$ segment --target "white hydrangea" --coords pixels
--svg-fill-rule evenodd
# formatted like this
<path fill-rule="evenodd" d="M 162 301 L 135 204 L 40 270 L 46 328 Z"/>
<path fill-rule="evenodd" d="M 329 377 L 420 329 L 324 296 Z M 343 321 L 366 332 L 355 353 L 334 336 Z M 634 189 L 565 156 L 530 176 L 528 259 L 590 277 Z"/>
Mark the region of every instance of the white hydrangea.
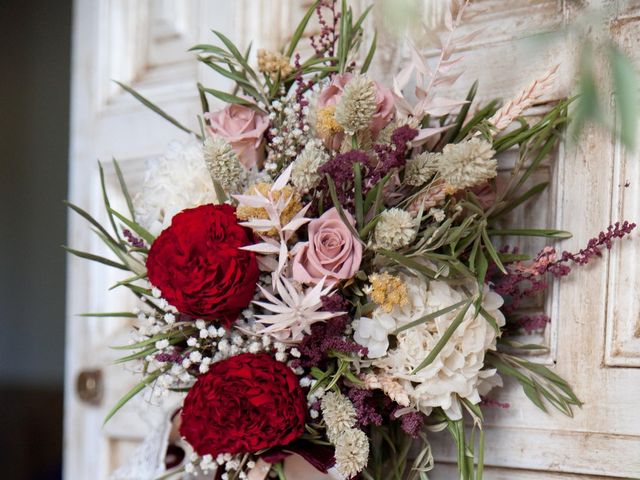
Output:
<path fill-rule="evenodd" d="M 399 333 L 396 338 L 396 346 L 383 357 L 373 361 L 373 365 L 385 375 L 395 380 L 405 389 L 413 406 L 428 415 L 434 407 L 441 407 L 451 419 L 461 419 L 461 408 L 457 397 L 465 398 L 475 404 L 480 401 L 479 387 L 483 390 L 490 385 L 484 384 L 487 380 L 494 385 L 496 381 L 487 379 L 496 372 L 482 371 L 486 351 L 496 349 L 496 331 L 482 315 L 474 316 L 474 308 L 469 308 L 463 321 L 432 363 L 415 374 L 411 373 L 433 348 L 457 315 L 458 309 Z M 441 281 L 432 281 L 427 284 L 423 278 L 404 279 L 408 286 L 411 307 L 402 312 L 394 312 L 398 326 L 459 302 L 467 297 L 462 292 Z M 503 327 L 505 320 L 499 309 L 503 302 L 499 295 L 485 287 L 483 298 L 483 308 Z M 416 303 L 412 297 L 418 291 L 418 302 L 424 302 L 422 307 L 413 309 Z M 474 290 L 474 285 L 468 285 L 467 289 Z"/>
<path fill-rule="evenodd" d="M 291 181 L 296 188 L 302 192 L 306 192 L 317 186 L 322 178 L 322 174 L 318 170 L 329 158 L 329 156 L 321 145 L 317 142 L 310 141 L 305 147 L 293 163 L 291 177 Z"/>
<path fill-rule="evenodd" d="M 378 308 L 373 312 L 372 317 L 362 317 L 355 322 L 355 328 L 353 337 L 355 342 L 367 348 L 367 358 L 373 359 L 381 357 L 386 354 L 389 344 L 388 335 L 396 329 L 396 322 L 393 316 L 380 308 Z"/>
<path fill-rule="evenodd" d="M 215 191 L 203 155 L 202 145 L 197 140 L 193 139 L 187 143 L 173 142 L 169 145 L 168 151 L 160 157 L 152 159 L 147 162 L 147 167 L 141 193 L 137 195 L 134 201 L 136 220 L 153 235 L 157 235 L 170 224 L 173 216 L 183 210 L 216 201 Z"/>
<path fill-rule="evenodd" d="M 389 250 L 396 250 L 409 244 L 415 238 L 416 232 L 416 228 L 414 220 L 410 213 L 399 208 L 391 208 L 381 213 L 375 228 L 374 232 L 376 247 Z"/>
<path fill-rule="evenodd" d="M 425 315 L 427 299 L 427 292 L 424 282 L 420 282 L 415 276 L 399 273 L 399 277 L 407 289 L 407 303 L 393 306 L 392 312 L 386 312 L 381 308 L 376 308 L 373 312 L 371 318 L 363 317 L 355 322 L 354 341 L 368 349 L 367 359 L 379 358 L 385 355 L 389 346 L 388 336 L 400 326 Z"/>

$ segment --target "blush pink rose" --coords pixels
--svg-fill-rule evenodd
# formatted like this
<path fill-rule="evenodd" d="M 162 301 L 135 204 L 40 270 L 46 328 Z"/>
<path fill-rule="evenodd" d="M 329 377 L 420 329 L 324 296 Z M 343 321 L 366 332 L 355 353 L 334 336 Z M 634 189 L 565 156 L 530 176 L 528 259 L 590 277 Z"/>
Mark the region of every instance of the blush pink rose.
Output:
<path fill-rule="evenodd" d="M 251 168 L 257 165 L 262 161 L 264 153 L 263 142 L 263 135 L 269 125 L 269 121 L 267 115 L 245 106 L 234 104 L 228 104 L 224 109 L 213 112 L 205 113 L 205 118 L 209 120 L 210 125 L 208 129 L 210 134 L 220 136 L 229 142 L 238 156 L 240 163 L 246 168 Z"/>
<path fill-rule="evenodd" d="M 375 140 L 382 129 L 386 126 L 393 120 L 395 113 L 395 109 L 394 98 L 391 90 L 374 81 L 376 92 L 376 111 L 371 122 L 372 138 Z M 317 106 L 318 109 L 330 106 L 335 106 L 340 100 L 346 85 L 353 76 L 350 72 L 334 76 L 330 84 L 325 87 L 318 97 Z M 331 143 L 330 147 L 341 144 L 342 140 L 343 134 L 334 136 L 340 138 L 330 139 L 326 139 Z"/>
<path fill-rule="evenodd" d="M 326 278 L 326 283 L 335 283 L 342 280 L 351 278 L 359 269 L 362 258 L 362 245 L 341 219 L 336 208 L 332 208 L 316 219 L 308 223 L 308 231 L 309 241 L 298 245 L 292 268 L 293 278 L 299 282 L 315 284 Z M 355 227 L 355 221 L 349 213 L 345 212 L 350 223 Z"/>

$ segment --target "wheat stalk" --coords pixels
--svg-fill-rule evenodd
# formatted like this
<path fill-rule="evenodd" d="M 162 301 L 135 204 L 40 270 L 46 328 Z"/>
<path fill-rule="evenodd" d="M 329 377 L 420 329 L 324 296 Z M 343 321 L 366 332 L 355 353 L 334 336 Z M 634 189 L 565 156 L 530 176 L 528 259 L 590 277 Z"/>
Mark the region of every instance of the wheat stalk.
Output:
<path fill-rule="evenodd" d="M 503 130 L 507 127 L 525 110 L 535 103 L 535 101 L 546 93 L 554 83 L 559 65 L 557 64 L 541 77 L 535 80 L 521 91 L 518 95 L 507 103 L 501 108 L 488 120 L 498 131 Z"/>

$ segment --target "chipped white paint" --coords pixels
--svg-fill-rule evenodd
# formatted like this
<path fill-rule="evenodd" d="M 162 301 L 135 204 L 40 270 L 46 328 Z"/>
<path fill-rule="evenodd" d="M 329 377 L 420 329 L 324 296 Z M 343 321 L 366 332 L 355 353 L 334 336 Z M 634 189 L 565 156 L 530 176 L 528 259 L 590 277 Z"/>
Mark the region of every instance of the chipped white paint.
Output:
<path fill-rule="evenodd" d="M 186 136 L 123 93 L 109 80 L 117 79 L 133 85 L 184 123 L 196 129 L 199 106 L 194 84 L 199 81 L 224 91 L 229 84 L 197 64 L 185 50 L 194 43 L 214 40 L 209 28 L 220 29 L 245 48 L 252 39 L 254 48 L 273 48 L 287 39 L 310 0 L 75 0 L 70 199 L 104 222 L 95 160 L 119 159 L 134 192 L 141 182 L 144 160 L 161 152 L 171 139 L 182 139 Z M 511 404 L 510 410 L 487 411 L 487 478 L 495 480 L 566 480 L 640 477 L 640 356 L 640 249 L 637 237 L 553 289 L 550 295 L 529 305 L 532 311 L 546 311 L 554 320 L 543 336 L 550 350 L 536 360 L 555 365 L 555 371 L 571 380 L 585 406 L 572 419 L 541 413 L 511 384 L 497 398 Z M 70 480 L 103 479 L 127 456 L 147 429 L 139 407 L 132 405 L 102 429 L 105 412 L 136 378 L 119 366 L 106 366 L 115 356 L 108 346 L 127 341 L 128 323 L 112 319 L 91 319 L 75 316 L 81 312 L 124 310 L 132 300 L 125 292 L 105 292 L 119 277 L 118 272 L 70 257 L 68 287 L 65 478 Z M 563 97 L 569 92 L 576 47 L 566 40 L 543 47 L 533 41 L 534 33 L 554 31 L 580 13 L 580 5 L 610 5 L 618 20 L 612 23 L 612 34 L 639 62 L 640 6 L 633 0 L 579 2 L 572 0 L 477 0 L 472 7 L 473 18 L 463 30 L 485 29 L 465 51 L 466 74 L 446 97 L 463 96 L 474 79 L 480 79 L 480 98 L 509 97 L 554 63 L 560 63 L 559 83 L 547 101 Z M 515 224 L 553 225 L 573 231 L 576 237 L 560 246 L 570 250 L 579 248 L 602 227 L 619 218 L 640 219 L 640 157 L 623 152 L 605 133 L 590 130 L 577 148 L 562 147 L 536 174 L 535 182 L 553 178 L 553 187 L 532 206 L 523 207 L 510 218 Z M 77 400 L 74 383 L 78 372 L 90 368 L 103 369 L 106 392 L 99 406 L 91 407 Z M 372 73 L 387 82 L 407 53 L 398 38 L 380 33 L 379 62 Z M 82 219 L 72 215 L 69 225 L 70 244 L 77 249 L 107 253 Z M 454 461 L 450 443 L 444 435 L 432 435 L 434 450 L 442 462 Z M 424 23 L 431 24 L 441 9 L 423 0 Z M 432 475 L 437 479 L 456 478 L 454 470 L 444 462 Z M 118 184 L 111 168 L 107 168 L 107 186 L 116 193 Z M 354 10 L 361 11 L 370 2 L 353 0 Z M 382 24 L 381 17 L 372 16 L 370 26 Z M 541 245 L 532 241 L 526 248 L 536 248 Z"/>

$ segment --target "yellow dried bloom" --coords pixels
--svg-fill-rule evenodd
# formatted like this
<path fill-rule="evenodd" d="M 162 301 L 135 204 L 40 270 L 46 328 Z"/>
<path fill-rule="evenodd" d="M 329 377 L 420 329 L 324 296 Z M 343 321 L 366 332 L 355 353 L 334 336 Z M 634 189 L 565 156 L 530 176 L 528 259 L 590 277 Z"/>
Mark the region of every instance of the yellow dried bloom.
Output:
<path fill-rule="evenodd" d="M 444 186 L 444 193 L 447 195 L 451 195 L 455 194 L 458 190 L 457 188 L 452 185 L 448 184 Z"/>
<path fill-rule="evenodd" d="M 369 280 L 371 283 L 370 295 L 373 301 L 381 307 L 386 313 L 391 312 L 394 306 L 403 306 L 407 304 L 408 300 L 407 288 L 403 281 L 398 277 L 385 272 L 370 275 Z"/>
<path fill-rule="evenodd" d="M 331 105 L 319 109 L 317 113 L 317 118 L 316 129 L 322 138 L 327 138 L 343 131 L 342 128 L 335 118 L 335 113 L 336 105 Z"/>
<path fill-rule="evenodd" d="M 282 79 L 294 72 L 294 67 L 289 64 L 289 60 L 285 56 L 278 52 L 268 51 L 263 49 L 259 49 L 257 54 L 258 62 L 258 70 L 262 73 L 266 74 L 273 78 L 279 75 Z"/>
<path fill-rule="evenodd" d="M 289 185 L 280 190 L 271 191 L 271 184 L 264 182 L 259 182 L 248 189 L 244 195 L 254 195 L 259 194 L 276 202 L 283 197 L 288 199 L 286 206 L 280 216 L 281 225 L 286 225 L 302 208 L 301 198 L 299 193 Z M 269 219 L 269 215 L 265 208 L 252 207 L 240 204 L 236 210 L 236 217 L 241 220 Z M 266 232 L 267 235 L 277 235 L 277 230 L 273 228 Z"/>

